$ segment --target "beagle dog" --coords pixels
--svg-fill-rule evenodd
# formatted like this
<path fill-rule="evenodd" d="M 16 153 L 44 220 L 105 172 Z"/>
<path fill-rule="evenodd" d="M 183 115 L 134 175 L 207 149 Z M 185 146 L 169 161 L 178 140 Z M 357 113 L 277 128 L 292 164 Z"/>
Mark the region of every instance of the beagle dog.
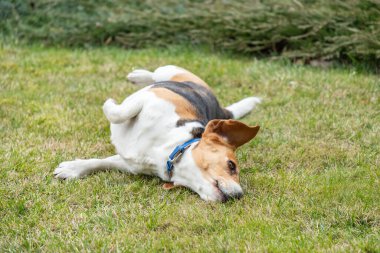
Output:
<path fill-rule="evenodd" d="M 259 126 L 249 126 L 237 120 L 250 112 L 261 100 L 256 97 L 246 98 L 225 108 L 221 107 L 208 85 L 196 75 L 180 67 L 171 65 L 157 68 L 154 72 L 140 69 L 128 74 L 127 78 L 133 83 L 147 86 L 127 97 L 120 105 L 112 99 L 108 99 L 103 106 L 104 114 L 110 122 L 111 140 L 116 149 L 117 155 L 102 159 L 77 160 L 62 162 L 54 172 L 55 177 L 61 179 L 72 179 L 81 178 L 96 171 L 114 169 L 134 174 L 144 174 L 157 176 L 168 183 L 164 185 L 167 189 L 177 186 L 183 186 L 189 188 L 198 194 L 203 200 L 212 201 L 225 201 L 231 198 L 241 198 L 243 191 L 239 183 L 239 170 L 236 157 L 234 153 L 237 148 L 254 138 L 259 130 Z"/>

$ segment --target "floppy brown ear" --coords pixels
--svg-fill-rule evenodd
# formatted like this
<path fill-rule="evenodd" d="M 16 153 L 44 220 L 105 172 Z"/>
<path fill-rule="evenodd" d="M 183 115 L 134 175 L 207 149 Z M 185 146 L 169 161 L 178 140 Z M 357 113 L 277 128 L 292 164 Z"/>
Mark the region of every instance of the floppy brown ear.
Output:
<path fill-rule="evenodd" d="M 224 138 L 227 142 L 235 148 L 237 148 L 244 144 L 248 142 L 255 137 L 261 127 L 259 126 L 250 127 L 239 121 L 233 120 L 211 120 L 206 126 L 205 132 L 204 132 L 203 136 L 207 136 L 207 134 L 214 133 L 219 135 Z"/>

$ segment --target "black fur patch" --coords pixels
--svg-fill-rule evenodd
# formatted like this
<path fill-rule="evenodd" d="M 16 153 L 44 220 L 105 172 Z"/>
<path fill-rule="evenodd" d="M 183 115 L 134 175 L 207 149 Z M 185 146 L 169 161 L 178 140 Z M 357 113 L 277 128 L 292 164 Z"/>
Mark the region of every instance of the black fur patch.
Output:
<path fill-rule="evenodd" d="M 193 136 L 193 138 L 201 138 L 203 133 L 205 129 L 206 128 L 199 127 L 195 127 L 197 128 L 193 128 L 191 132 L 191 133 Z"/>
<path fill-rule="evenodd" d="M 194 127 L 191 132 L 191 133 L 193 136 L 193 138 L 201 138 L 202 135 L 205 129 L 204 127 Z M 177 127 L 183 126 L 187 123 L 192 122 L 198 122 L 203 125 L 205 124 L 197 120 L 185 119 L 181 119 L 177 121 Z"/>
<path fill-rule="evenodd" d="M 205 126 L 210 120 L 217 119 L 232 119 L 232 113 L 224 108 L 221 108 L 216 98 L 212 92 L 208 89 L 200 85 L 196 84 L 192 82 L 182 82 L 166 81 L 164 82 L 158 82 L 153 85 L 152 88 L 165 88 L 170 90 L 181 96 L 187 100 L 193 105 L 196 110 L 198 119 L 196 120 Z M 180 119 L 177 125 L 185 124 L 186 119 Z"/>

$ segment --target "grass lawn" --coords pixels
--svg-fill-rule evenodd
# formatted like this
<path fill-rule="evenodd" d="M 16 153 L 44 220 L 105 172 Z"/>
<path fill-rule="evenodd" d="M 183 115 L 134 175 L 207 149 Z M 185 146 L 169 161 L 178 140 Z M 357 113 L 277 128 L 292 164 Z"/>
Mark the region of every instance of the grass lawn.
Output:
<path fill-rule="evenodd" d="M 175 47 L 168 49 L 151 49 L 131 51 L 116 48 L 76 49 L 44 48 L 37 46 L 20 46 L 1 43 L 0 51 L 0 251 L 28 251 L 69 252 L 104 251 L 108 252 L 143 251 L 261 251 L 278 252 L 301 251 L 380 252 L 380 81 L 378 76 L 356 72 L 352 69 L 336 69 L 324 70 L 278 62 L 252 60 Z M 124 78 L 131 69 L 139 67 L 153 68 L 168 64 L 174 64 L 185 67 L 203 77 L 212 87 L 223 105 L 227 105 L 247 96 L 262 96 L 264 103 L 242 121 L 261 125 L 261 130 L 254 140 L 239 150 L 238 157 L 242 169 L 241 183 L 246 195 L 240 200 L 224 203 L 205 203 L 194 193 L 183 188 L 164 191 L 160 179 L 143 176 L 134 176 L 117 172 L 102 172 L 77 181 L 57 181 L 52 176 L 53 169 L 62 161 L 77 158 L 106 157 L 114 153 L 109 137 L 109 126 L 100 106 L 110 96 L 119 102 L 137 89 Z"/>

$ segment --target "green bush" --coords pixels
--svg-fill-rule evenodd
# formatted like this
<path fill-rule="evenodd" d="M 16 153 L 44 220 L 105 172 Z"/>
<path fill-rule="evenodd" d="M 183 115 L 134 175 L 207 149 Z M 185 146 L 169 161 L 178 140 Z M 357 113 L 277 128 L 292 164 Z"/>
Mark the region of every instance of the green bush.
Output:
<path fill-rule="evenodd" d="M 216 49 L 248 54 L 277 56 L 303 60 L 322 59 L 335 59 L 376 63 L 380 58 L 380 0 L 349 0 L 345 1 L 329 0 L 243 1 L 169 0 L 164 1 L 80 0 L 44 0 L 38 1 L 14 0 L 0 1 L 1 28 L 5 33 L 30 41 L 41 41 L 48 44 L 56 44 L 68 46 L 78 46 L 108 44 L 118 45 L 128 48 L 139 48 L 149 46 L 165 46 L 169 44 L 187 43 L 207 45 Z"/>

